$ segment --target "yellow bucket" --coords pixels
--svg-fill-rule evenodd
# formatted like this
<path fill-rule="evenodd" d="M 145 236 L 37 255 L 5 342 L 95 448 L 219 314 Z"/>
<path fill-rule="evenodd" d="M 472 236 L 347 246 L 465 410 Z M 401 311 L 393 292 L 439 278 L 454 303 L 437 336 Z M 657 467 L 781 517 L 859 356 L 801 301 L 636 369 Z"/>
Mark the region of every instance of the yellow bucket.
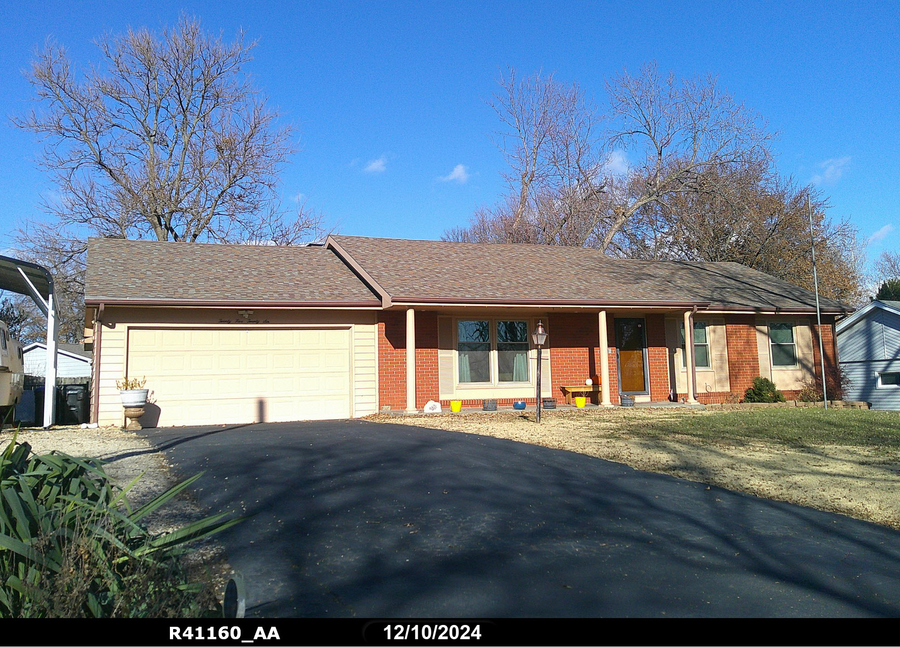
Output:
<path fill-rule="evenodd" d="M 584 396 L 575 396 L 574 398 L 575 404 L 577 408 L 584 408 L 586 403 L 586 397 Z"/>
<path fill-rule="evenodd" d="M 450 406 L 451 412 L 460 412 L 462 404 L 461 400 L 451 400 L 450 402 Z"/>

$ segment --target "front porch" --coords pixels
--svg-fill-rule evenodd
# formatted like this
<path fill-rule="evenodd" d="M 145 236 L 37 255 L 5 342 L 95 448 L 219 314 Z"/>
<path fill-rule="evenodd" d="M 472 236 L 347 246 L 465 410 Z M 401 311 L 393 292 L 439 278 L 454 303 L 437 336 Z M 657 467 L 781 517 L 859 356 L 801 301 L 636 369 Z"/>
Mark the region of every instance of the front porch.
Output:
<path fill-rule="evenodd" d="M 556 399 L 558 408 L 565 406 L 567 389 L 590 380 L 600 388 L 590 397 L 592 406 L 610 407 L 620 405 L 622 393 L 633 398 L 638 406 L 656 403 L 678 404 L 699 405 L 693 345 L 683 346 L 678 330 L 694 329 L 694 309 L 685 307 L 610 309 L 463 308 L 415 306 L 382 311 L 378 319 L 379 371 L 379 410 L 412 413 L 422 410 L 429 400 L 438 402 L 447 411 L 452 400 L 460 400 L 465 410 L 481 410 L 484 400 L 496 400 L 498 408 L 512 408 L 513 401 L 525 401 L 533 410 L 536 400 L 537 349 L 529 339 L 538 320 L 546 327 L 549 337 L 541 355 L 541 397 Z"/>

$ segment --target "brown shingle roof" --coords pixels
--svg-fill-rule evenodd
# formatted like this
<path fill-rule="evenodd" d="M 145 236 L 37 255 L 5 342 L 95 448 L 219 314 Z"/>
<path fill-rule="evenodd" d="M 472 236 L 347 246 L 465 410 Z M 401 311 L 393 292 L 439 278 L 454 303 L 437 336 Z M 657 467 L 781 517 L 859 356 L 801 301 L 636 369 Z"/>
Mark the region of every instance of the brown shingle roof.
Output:
<path fill-rule="evenodd" d="M 335 248 L 361 267 L 394 302 L 516 302 L 608 304 L 644 302 L 656 304 L 708 304 L 711 309 L 744 310 L 815 310 L 815 296 L 812 292 L 736 263 L 706 263 L 613 259 L 594 249 L 532 245 L 505 245 L 416 240 L 334 236 L 329 239 Z M 828 311 L 845 311 L 845 306 L 832 300 L 821 299 L 822 309 Z"/>
<path fill-rule="evenodd" d="M 356 306 L 379 306 L 378 292 L 395 302 L 599 305 L 632 304 L 681 307 L 692 304 L 713 309 L 752 311 L 815 311 L 815 298 L 812 292 L 735 263 L 662 262 L 611 258 L 594 249 L 529 245 L 499 245 L 417 240 L 332 236 L 327 247 L 279 247 L 185 243 L 94 238 L 89 240 L 85 298 L 87 303 L 146 303 Z M 830 313 L 849 310 L 836 301 L 821 299 L 823 310 Z M 352 265 L 370 283 L 369 287 L 350 269 Z"/>
<path fill-rule="evenodd" d="M 229 303 L 297 305 L 307 304 L 376 306 L 380 304 L 377 298 L 333 252 L 322 247 L 285 247 L 145 241 L 93 238 L 88 241 L 85 299 L 87 303 L 112 302 L 157 303 Z"/>

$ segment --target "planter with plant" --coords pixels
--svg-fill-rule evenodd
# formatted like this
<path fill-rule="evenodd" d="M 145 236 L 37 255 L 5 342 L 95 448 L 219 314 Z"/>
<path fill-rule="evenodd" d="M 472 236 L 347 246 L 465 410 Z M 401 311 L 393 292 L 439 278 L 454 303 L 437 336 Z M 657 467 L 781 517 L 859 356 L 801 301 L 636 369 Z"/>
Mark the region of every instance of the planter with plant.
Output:
<path fill-rule="evenodd" d="M 122 402 L 124 408 L 141 408 L 146 405 L 148 397 L 149 389 L 144 388 L 146 382 L 146 378 L 127 378 L 116 382 Z"/>

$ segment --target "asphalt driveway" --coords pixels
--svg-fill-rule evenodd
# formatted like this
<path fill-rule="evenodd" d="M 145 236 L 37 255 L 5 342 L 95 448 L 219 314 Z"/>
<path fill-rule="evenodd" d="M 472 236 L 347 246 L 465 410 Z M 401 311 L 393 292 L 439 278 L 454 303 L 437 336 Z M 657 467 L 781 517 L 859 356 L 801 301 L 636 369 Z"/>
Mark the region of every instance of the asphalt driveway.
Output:
<path fill-rule="evenodd" d="M 244 575 L 249 617 L 815 617 L 900 616 L 900 533 L 880 526 L 806 508 L 764 500 L 568 452 L 475 435 L 363 421 L 332 421 L 193 428 L 150 429 L 143 432 L 183 477 L 205 471 L 194 492 L 211 511 L 230 510 L 253 517 L 220 535 L 233 567 Z"/>

